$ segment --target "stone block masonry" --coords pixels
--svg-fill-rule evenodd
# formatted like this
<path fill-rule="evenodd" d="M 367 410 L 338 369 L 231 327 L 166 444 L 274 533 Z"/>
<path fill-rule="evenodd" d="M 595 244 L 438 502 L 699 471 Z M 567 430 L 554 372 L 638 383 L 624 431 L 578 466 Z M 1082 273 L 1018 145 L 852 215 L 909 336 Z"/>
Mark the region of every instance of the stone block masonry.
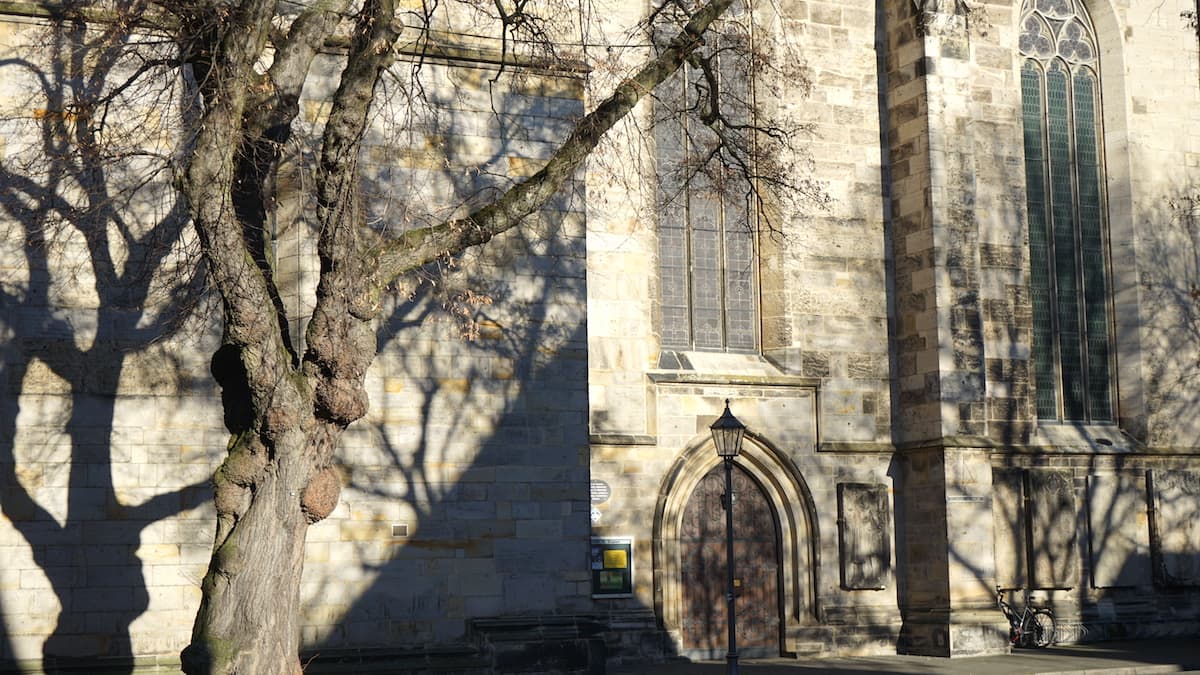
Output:
<path fill-rule="evenodd" d="M 463 672 L 584 672 L 675 656 L 718 657 L 724 635 L 712 612 L 694 612 L 699 567 L 719 564 L 689 529 L 708 474 L 719 467 L 707 429 L 726 403 L 748 428 L 733 503 L 764 505 L 757 538 L 738 541 L 744 584 L 767 578 L 772 601 L 744 603 L 770 635 L 748 647 L 760 655 L 902 652 L 956 656 L 1006 650 L 1006 623 L 994 606 L 994 588 L 1027 588 L 1056 611 L 1063 641 L 1200 633 L 1196 537 L 1199 401 L 1195 393 L 1196 186 L 1200 178 L 1200 43 L 1178 16 L 1195 3 L 1038 3 L 1084 7 L 1097 57 L 1103 231 L 1113 419 L 1061 419 L 1037 408 L 1038 387 L 1065 386 L 1036 364 L 1035 303 L 1021 85 L 1021 4 L 845 0 L 791 1 L 734 12 L 767 58 L 751 88 L 764 113 L 803 127 L 794 153 L 761 159 L 795 166 L 796 189 L 817 186 L 822 198 L 807 203 L 768 193 L 756 205 L 751 287 L 720 290 L 749 298 L 754 343 L 736 352 L 663 347 L 664 325 L 659 176 L 667 169 L 651 129 L 666 100 L 650 101 L 619 127 L 567 189 L 527 223 L 389 296 L 367 385 L 372 411 L 343 436 L 341 502 L 307 537 L 301 633 L 307 654 L 352 667 Z M 196 243 L 185 228 L 161 270 L 136 270 L 136 254 L 111 244 L 112 269 L 99 267 L 68 217 L 96 210 L 34 207 L 50 197 L 81 208 L 84 192 L 65 184 L 47 189 L 54 154 L 41 145 L 43 125 L 78 123 L 78 115 L 42 96 L 26 64 L 47 55 L 43 3 L 7 3 L 1 26 L 0 118 L 0 627 L 0 667 L 169 661 L 187 641 L 214 530 L 207 482 L 228 441 L 208 362 L 221 337 L 213 311 L 169 318 L 170 283 L 195 260 Z M 566 61 L 500 81 L 481 41 L 465 36 L 420 63 L 424 96 L 381 99 L 361 157 L 370 222 L 390 233 L 465 213 L 537 168 L 621 69 L 618 54 L 588 46 L 591 72 Z M 327 121 L 340 58 L 326 54 L 305 90 L 295 151 L 280 175 L 274 225 L 277 280 L 300 348 L 319 270 L 311 218 L 308 139 Z M 593 594 L 592 537 L 631 539 L 631 594 Z M 645 10 L 622 2 L 610 15 L 559 18 L 641 56 L 649 43 L 613 27 Z M 146 148 L 175 147 L 162 110 L 128 104 L 118 117 Z M 130 227 L 149 227 L 171 211 L 167 174 L 149 189 L 165 201 L 129 206 Z M 162 324 L 178 330 L 146 339 L 145 330 Z M 393 94 L 413 70 L 398 64 Z"/>
<path fill-rule="evenodd" d="M 590 611 L 586 563 L 589 530 L 583 185 L 577 182 L 522 228 L 461 259 L 432 286 L 402 289 L 380 326 L 380 355 L 367 378 L 373 411 L 345 435 L 342 499 L 330 518 L 311 528 L 302 594 L 303 648 L 325 654 L 454 644 L 474 654 L 471 620 L 498 616 Z M 141 344 L 136 330 L 170 308 L 171 297 L 148 295 L 141 306 L 126 307 L 90 291 L 104 273 L 71 236 L 36 245 L 13 209 L 0 216 L 6 243 L 0 263 L 5 290 L 18 287 L 26 302 L 0 318 L 4 397 L 0 404 L 0 478 L 4 514 L 0 521 L 0 666 L 40 667 L 61 658 L 118 664 L 146 657 L 172 659 L 188 641 L 211 548 L 215 518 L 208 482 L 228 439 L 207 362 L 221 338 L 215 312 L 196 312 L 174 332 Z M 576 71 L 531 73 L 494 87 L 495 66 L 428 62 L 426 99 L 382 103 L 364 150 L 370 217 L 400 228 L 448 216 L 537 169 L 582 112 L 582 80 Z M 302 167 L 288 166 L 279 185 L 277 281 L 300 341 L 318 270 Z M 301 105 L 309 132 L 324 123 L 337 57 L 325 55 Z M 0 20 L 3 54 L 21 53 L 48 28 L 34 20 Z M 11 142 L 19 128 L 8 119 L 0 124 L 7 172 L 27 146 Z M 14 79 L 5 77 L 3 109 L 29 119 L 28 96 L 18 99 Z M 182 266 L 191 254 L 186 240 L 169 266 Z M 414 118 L 422 124 L 402 130 L 398 121 Z"/>

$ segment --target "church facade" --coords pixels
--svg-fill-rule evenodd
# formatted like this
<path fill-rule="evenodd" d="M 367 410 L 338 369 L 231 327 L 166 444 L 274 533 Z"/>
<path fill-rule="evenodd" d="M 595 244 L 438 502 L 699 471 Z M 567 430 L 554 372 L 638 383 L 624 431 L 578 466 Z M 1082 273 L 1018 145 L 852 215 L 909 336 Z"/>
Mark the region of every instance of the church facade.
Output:
<path fill-rule="evenodd" d="M 529 222 L 393 298 L 379 329 L 380 354 L 368 379 L 372 410 L 343 439 L 343 493 L 336 511 L 308 532 L 302 643 L 316 658 L 483 672 L 565 672 L 661 658 L 725 656 L 725 482 L 708 428 L 727 406 L 748 429 L 731 474 L 739 650 L 745 657 L 896 652 L 948 656 L 1003 652 L 1011 645 L 995 592 L 1027 590 L 1057 616 L 1059 642 L 1200 635 L 1200 167 L 1200 45 L 1191 1 L 1033 0 L 1012 3 L 951 0 L 836 1 L 739 4 L 733 15 L 776 61 L 739 85 L 760 111 L 793 120 L 803 129 L 793 184 L 806 198 L 667 175 L 703 148 L 685 116 L 661 115 L 673 96 L 690 96 L 686 74 L 616 131 L 570 188 Z M 87 73 L 17 66 L 56 19 L 46 2 L 14 3 L 1 24 L 0 188 L 3 396 L 0 406 L 0 668 L 172 662 L 189 640 L 215 521 L 208 484 L 228 438 L 208 360 L 220 343 L 217 312 L 171 312 L 192 237 L 168 199 L 136 222 L 117 259 L 96 258 L 86 233 L 107 226 L 103 209 L 60 209 L 95 196 L 70 180 L 88 168 L 50 152 Z M 378 196 L 367 208 L 377 221 L 448 212 L 512 178 L 532 174 L 603 86 L 602 56 L 501 80 L 483 48 L 423 62 L 427 109 L 389 108 L 367 139 L 362 171 Z M 274 236 L 287 309 L 303 315 L 317 270 L 299 170 L 283 173 Z M 315 80 L 302 103 L 304 125 L 319 129 L 333 80 Z M 104 46 L 70 31 L 45 57 Z M 175 142 L 133 121 L 138 145 Z M 141 214 L 149 207 L 112 190 L 105 200 Z M 159 119 L 163 112 L 130 107 L 131 120 Z"/>
<path fill-rule="evenodd" d="M 607 262 L 588 289 L 592 478 L 613 486 L 613 497 L 597 505 L 595 532 L 634 533 L 645 602 L 686 651 L 720 651 L 719 587 L 700 590 L 699 569 L 714 568 L 704 538 L 724 533 L 695 523 L 696 510 L 715 515 L 711 493 L 719 462 L 705 434 L 727 398 L 751 434 L 738 468 L 765 522 L 737 522 L 746 529 L 745 598 L 764 615 L 760 647 L 794 654 L 842 647 L 953 655 L 1001 649 L 1008 629 L 995 609 L 995 589 L 1028 589 L 1057 613 L 1060 640 L 1084 640 L 1195 631 L 1194 532 L 1186 522 L 1196 511 L 1195 430 L 1179 329 L 1193 310 L 1176 300 L 1194 249 L 1183 243 L 1195 213 L 1188 186 L 1194 36 L 1181 28 L 1172 9 L 1167 24 L 1141 15 L 1140 5 L 1041 1 L 973 7 L 962 3 L 807 4 L 805 17 L 778 17 L 780 29 L 802 35 L 814 86 L 804 106 L 813 123 L 813 168 L 834 200 L 824 211 L 787 221 L 782 248 L 758 240 L 755 337 L 749 349 L 725 323 L 723 351 L 707 332 L 705 298 L 719 296 L 725 317 L 737 293 L 732 285 L 706 296 L 705 277 L 693 272 L 683 293 L 673 293 L 664 260 L 703 248 L 698 229 L 683 246 L 649 230 L 606 249 L 607 236 L 589 237 L 589 255 L 658 257 L 660 289 L 635 294 L 621 262 Z M 635 326 L 593 319 L 612 315 L 643 317 Z M 1151 84 L 1169 70 L 1177 84 Z"/>
<path fill-rule="evenodd" d="M 605 249 L 606 236 L 589 237 L 589 261 L 600 255 L 658 257 L 660 292 L 633 293 L 624 265 L 607 261 L 589 288 L 592 478 L 613 486 L 612 497 L 596 505 L 594 532 L 635 534 L 643 601 L 688 653 L 718 653 L 722 645 L 719 584 L 702 590 L 698 571 L 719 566 L 705 540 L 725 533 L 695 522 L 696 510 L 719 518 L 719 463 L 706 432 L 726 401 L 749 428 L 746 455 L 736 462 L 762 522 L 736 521 L 737 538 L 745 535 L 744 596 L 762 615 L 758 646 L 791 654 L 844 649 L 959 655 L 1002 649 L 1009 629 L 995 609 L 996 589 L 1026 589 L 1057 613 L 1060 641 L 1195 632 L 1195 530 L 1186 521 L 1196 512 L 1195 427 L 1179 330 L 1192 313 L 1182 273 L 1194 252 L 1182 230 L 1195 227 L 1189 180 L 1195 38 L 1176 19 L 1188 6 L 1170 10 L 1167 24 L 1140 14 L 1147 6 L 1033 1 L 972 6 L 962 3 L 807 4 L 804 18 L 778 17 L 782 30 L 802 35 L 814 85 L 804 108 L 813 123 L 813 168 L 834 200 L 825 210 L 788 220 L 781 249 L 758 240 L 756 307 L 759 331 L 748 349 L 725 323 L 723 352 L 707 332 L 704 279 L 693 270 L 684 293 L 671 295 L 665 260 L 703 247 L 698 230 L 684 246 L 650 230 Z M 737 292 L 730 286 L 715 293 L 725 317 Z M 633 327 L 596 318 L 642 316 Z M 687 313 L 672 305 L 678 294 L 687 299 Z M 1176 84 L 1150 84 L 1169 71 Z"/>

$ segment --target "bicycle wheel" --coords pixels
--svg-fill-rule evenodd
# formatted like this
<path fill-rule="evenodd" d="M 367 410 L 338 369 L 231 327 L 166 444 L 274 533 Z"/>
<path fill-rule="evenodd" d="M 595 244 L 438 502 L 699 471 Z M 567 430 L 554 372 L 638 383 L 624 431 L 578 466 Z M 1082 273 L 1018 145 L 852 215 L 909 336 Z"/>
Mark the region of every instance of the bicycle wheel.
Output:
<path fill-rule="evenodd" d="M 1049 610 L 1037 609 L 1027 618 L 1026 629 L 1031 645 L 1040 648 L 1047 647 L 1055 641 L 1056 635 L 1056 625 L 1054 617 Z"/>

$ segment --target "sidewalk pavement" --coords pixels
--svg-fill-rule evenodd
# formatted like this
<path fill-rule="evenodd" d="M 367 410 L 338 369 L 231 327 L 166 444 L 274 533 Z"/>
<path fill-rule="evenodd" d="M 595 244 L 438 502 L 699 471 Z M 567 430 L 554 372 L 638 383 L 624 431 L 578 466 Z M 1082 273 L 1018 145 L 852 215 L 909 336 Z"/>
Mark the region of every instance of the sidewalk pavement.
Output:
<path fill-rule="evenodd" d="M 1053 674 L 1058 675 L 1149 675 L 1161 673 L 1200 672 L 1200 639 L 1178 639 L 1095 643 L 1086 645 L 1060 646 L 1043 649 L 1017 649 L 1008 654 L 976 657 L 946 658 L 899 655 L 851 657 L 748 660 L 740 662 L 740 672 L 746 675 L 802 675 L 808 673 L 860 674 L 989 675 Z M 664 664 L 611 670 L 613 674 L 646 675 L 722 675 L 727 667 L 724 661 L 689 662 L 675 661 Z"/>

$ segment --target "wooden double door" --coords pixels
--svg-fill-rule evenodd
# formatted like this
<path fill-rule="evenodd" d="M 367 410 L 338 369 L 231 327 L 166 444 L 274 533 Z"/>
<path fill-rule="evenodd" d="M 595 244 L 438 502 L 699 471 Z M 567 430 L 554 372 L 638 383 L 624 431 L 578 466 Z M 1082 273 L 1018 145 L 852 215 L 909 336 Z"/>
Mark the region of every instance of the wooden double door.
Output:
<path fill-rule="evenodd" d="M 680 535 L 682 598 L 682 634 L 685 650 L 692 656 L 719 658 L 725 654 L 728 639 L 726 593 L 727 584 L 725 511 L 722 498 L 725 491 L 724 465 L 718 465 L 699 482 L 685 507 Z M 758 483 L 735 464 L 732 475 L 734 497 L 733 515 L 737 644 L 739 654 L 747 656 L 777 656 L 780 652 L 779 542 L 775 514 Z"/>

